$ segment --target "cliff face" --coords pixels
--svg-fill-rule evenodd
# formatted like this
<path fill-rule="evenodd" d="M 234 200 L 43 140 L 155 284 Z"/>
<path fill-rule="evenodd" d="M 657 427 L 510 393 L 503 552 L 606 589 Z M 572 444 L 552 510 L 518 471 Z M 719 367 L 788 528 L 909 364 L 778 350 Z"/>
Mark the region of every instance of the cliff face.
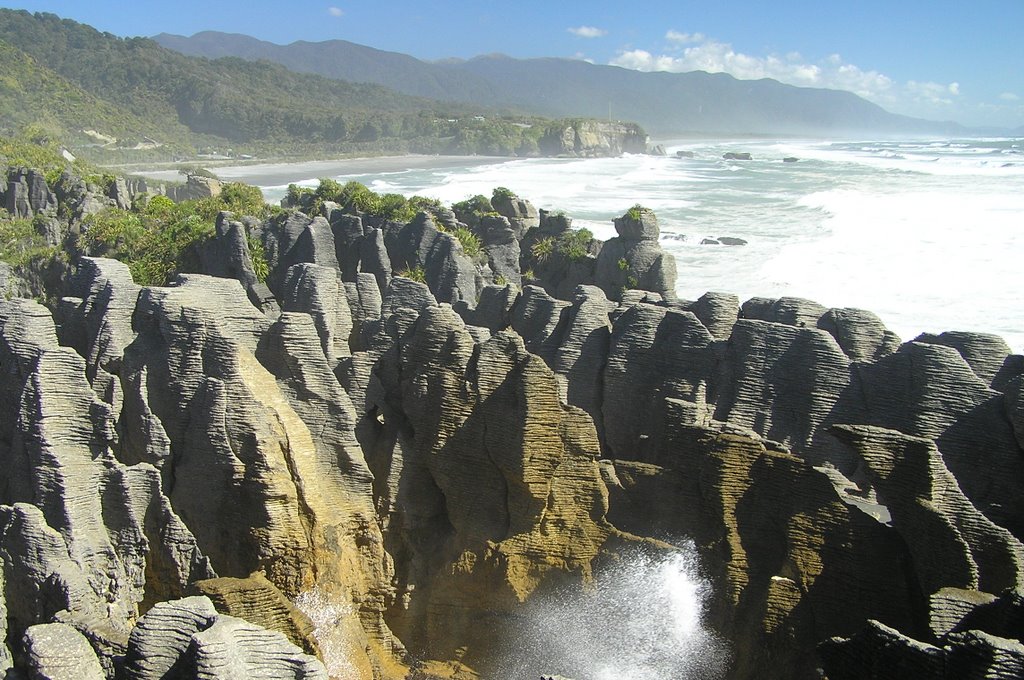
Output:
<path fill-rule="evenodd" d="M 619 237 L 580 257 L 595 266 L 591 280 L 560 300 L 542 287 L 486 284 L 492 258 L 472 258 L 438 222 L 460 227 L 451 214 L 381 225 L 328 204 L 319 218 L 291 212 L 263 223 L 222 214 L 199 273 L 181 275 L 168 287 L 138 287 L 120 262 L 82 257 L 55 313 L 27 299 L 0 302 L 0 572 L 6 641 L 0 665 L 42 674 L 71 667 L 95 677 L 162 678 L 171 667 L 201 677 L 492 677 L 538 599 L 600 587 L 605 569 L 635 554 L 671 554 L 691 543 L 712 586 L 705 622 L 730 643 L 732 657 L 722 672 L 733 678 L 851 677 L 880 677 L 887 666 L 915 668 L 916 677 L 1000 677 L 1019 662 L 1024 520 L 1021 403 L 1024 362 L 988 335 L 945 334 L 901 344 L 872 314 L 793 299 L 747 301 L 712 292 L 696 301 L 674 300 L 674 271 L 659 254 L 654 214 L 627 214 L 616 225 Z M 558 242 L 565 231 L 510 199 L 489 248 Z M 246 241 L 260 240 L 271 264 L 266 284 L 256 279 Z M 545 260 L 566 282 L 573 261 Z M 409 266 L 423 268 L 425 282 L 395 274 Z"/>
<path fill-rule="evenodd" d="M 647 149 L 647 134 L 636 124 L 606 121 L 588 120 L 580 120 L 571 122 L 563 127 L 554 127 L 546 132 L 537 144 L 544 155 L 579 157 L 597 157 L 616 156 L 625 153 L 645 153 Z"/>

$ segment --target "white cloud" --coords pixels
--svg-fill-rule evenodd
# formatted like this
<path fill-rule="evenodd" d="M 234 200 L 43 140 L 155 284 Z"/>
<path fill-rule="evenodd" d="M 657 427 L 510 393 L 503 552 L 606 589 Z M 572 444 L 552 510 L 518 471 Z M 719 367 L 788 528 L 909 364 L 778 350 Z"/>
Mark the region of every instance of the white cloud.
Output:
<path fill-rule="evenodd" d="M 572 34 L 582 38 L 597 38 L 605 36 L 608 32 L 605 30 L 600 28 L 589 26 L 580 26 L 578 27 L 571 27 L 566 30 Z"/>
<path fill-rule="evenodd" d="M 697 43 L 705 41 L 705 36 L 701 33 L 688 33 L 680 32 L 669 28 L 664 37 L 671 42 L 684 44 L 691 43 Z"/>
<path fill-rule="evenodd" d="M 687 72 L 700 70 L 715 73 L 727 73 L 739 79 L 753 79 L 770 78 L 798 86 L 826 88 L 850 91 L 890 110 L 921 117 L 950 116 L 952 105 L 960 106 L 961 86 L 959 82 L 942 83 L 919 81 L 898 82 L 877 70 L 866 70 L 847 62 L 837 53 L 816 61 L 807 59 L 797 52 L 783 54 L 751 55 L 738 52 L 730 44 L 709 38 L 699 33 L 684 33 L 670 29 L 664 36 L 674 45 L 663 53 L 653 53 L 640 48 L 621 51 L 610 63 L 621 67 L 643 71 Z M 1019 101 L 1016 95 L 1006 93 L 999 98 L 1011 102 Z"/>
<path fill-rule="evenodd" d="M 1015 102 L 1020 100 L 1019 96 L 1013 93 L 1009 92 L 1004 92 L 999 95 L 999 99 L 1005 101 L 1011 102 Z"/>
<path fill-rule="evenodd" d="M 339 17 L 343 16 L 344 12 L 343 10 L 334 6 L 330 6 L 332 7 L 328 7 L 327 11 L 330 15 L 335 17 Z"/>

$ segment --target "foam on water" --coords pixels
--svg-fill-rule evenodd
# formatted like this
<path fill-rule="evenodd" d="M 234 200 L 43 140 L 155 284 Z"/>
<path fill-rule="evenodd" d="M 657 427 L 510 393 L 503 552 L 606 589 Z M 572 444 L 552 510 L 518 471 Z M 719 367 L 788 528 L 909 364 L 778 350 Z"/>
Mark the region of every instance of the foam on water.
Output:
<path fill-rule="evenodd" d="M 729 662 L 729 647 L 705 628 L 702 620 L 710 586 L 699 576 L 692 544 L 679 554 L 654 556 L 638 553 L 596 574 L 594 587 L 587 591 L 565 590 L 530 603 L 507 656 L 501 660 L 497 677 L 522 678 L 537 677 L 542 673 L 589 680 L 666 680 L 711 679 L 723 676 Z"/>
<path fill-rule="evenodd" d="M 611 221 L 637 202 L 655 210 L 663 231 L 662 245 L 677 258 L 679 296 L 693 300 L 709 290 L 732 292 L 741 297 L 794 295 L 814 299 L 829 306 L 869 308 L 906 340 L 924 331 L 970 330 L 1000 333 L 1016 352 L 1024 351 L 1024 314 L 1019 303 L 1019 263 L 1024 261 L 1024 157 L 1019 140 L 993 138 L 984 140 L 856 141 L 745 140 L 729 142 L 687 141 L 668 145 L 669 157 L 632 156 L 604 159 L 524 159 L 462 167 L 416 168 L 398 173 L 338 176 L 339 181 L 357 179 L 380 191 L 426 195 L 450 204 L 504 185 L 544 209 L 564 211 L 603 240 L 615 235 Z M 703 238 L 742 237 L 748 245 L 736 247 L 701 245 Z M 750 151 L 752 161 L 723 161 L 725 151 Z M 284 195 L 285 185 L 264 189 L 271 201 Z M 692 151 L 693 158 L 674 158 L 676 150 Z M 798 163 L 783 163 L 788 155 L 798 157 Z M 295 177 L 309 176 L 299 165 Z"/>

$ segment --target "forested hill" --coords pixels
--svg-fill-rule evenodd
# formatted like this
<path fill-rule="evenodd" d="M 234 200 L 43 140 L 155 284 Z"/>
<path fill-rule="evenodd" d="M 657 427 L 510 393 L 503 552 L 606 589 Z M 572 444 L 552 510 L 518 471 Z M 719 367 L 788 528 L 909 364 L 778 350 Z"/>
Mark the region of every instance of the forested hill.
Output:
<path fill-rule="evenodd" d="M 73 135 L 90 126 L 102 135 L 133 143 L 146 138 L 163 149 L 175 152 L 199 149 L 245 151 L 275 155 L 349 152 L 366 153 L 395 152 L 508 154 L 537 152 L 537 140 L 549 121 L 519 116 L 502 116 L 483 107 L 442 102 L 400 94 L 378 85 L 352 83 L 291 71 L 277 64 L 230 58 L 212 60 L 183 55 L 146 38 L 121 38 L 51 14 L 0 9 L 0 54 L 6 67 L 3 78 L 4 110 L 15 111 L 0 122 L 8 133 L 26 118 L 53 126 L 58 134 Z M 64 106 L 59 101 L 69 96 L 78 106 Z"/>
<path fill-rule="evenodd" d="M 647 73 L 570 59 L 516 59 L 501 55 L 480 56 L 466 61 L 424 62 L 411 57 L 338 40 L 279 45 L 247 36 L 206 31 L 188 38 L 164 33 L 153 38 L 161 44 L 187 54 L 203 56 L 233 56 L 274 61 L 294 70 L 354 81 L 377 83 L 404 93 L 499 107 L 511 107 L 541 116 L 608 116 L 635 121 L 651 132 L 664 135 L 683 132 L 793 134 L 839 134 L 851 132 L 946 133 L 964 132 L 959 125 L 921 120 L 893 114 L 851 92 L 790 86 L 771 79 L 740 80 L 724 73 Z"/>

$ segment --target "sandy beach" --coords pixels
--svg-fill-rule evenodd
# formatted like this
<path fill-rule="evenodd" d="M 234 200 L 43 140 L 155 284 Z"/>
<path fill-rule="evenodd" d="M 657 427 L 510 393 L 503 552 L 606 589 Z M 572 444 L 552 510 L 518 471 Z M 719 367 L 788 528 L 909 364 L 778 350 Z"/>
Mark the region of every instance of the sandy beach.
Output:
<path fill-rule="evenodd" d="M 506 157 L 467 156 L 403 155 L 359 158 L 350 158 L 334 160 L 215 166 L 208 168 L 223 180 L 236 181 L 259 186 L 275 186 L 295 182 L 299 176 L 309 179 L 394 172 L 410 169 L 460 167 L 491 164 L 512 160 Z M 132 174 L 162 181 L 179 181 L 183 179 L 177 170 L 136 170 Z"/>

